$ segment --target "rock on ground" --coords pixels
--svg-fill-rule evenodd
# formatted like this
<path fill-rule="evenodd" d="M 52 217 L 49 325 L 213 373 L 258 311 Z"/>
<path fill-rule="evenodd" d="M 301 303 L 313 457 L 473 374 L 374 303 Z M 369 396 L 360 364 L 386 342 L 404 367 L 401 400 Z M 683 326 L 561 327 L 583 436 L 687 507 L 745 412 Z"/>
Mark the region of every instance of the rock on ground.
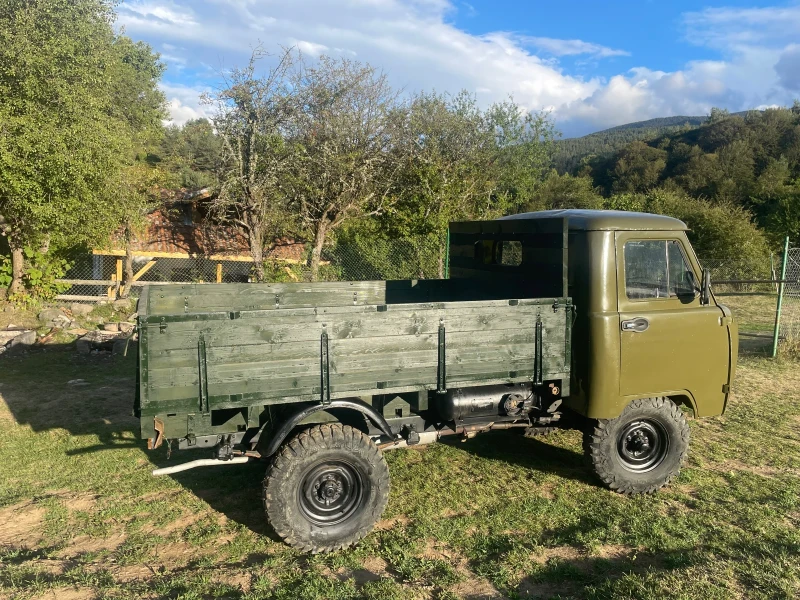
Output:
<path fill-rule="evenodd" d="M 131 306 L 131 299 L 120 299 L 113 302 L 114 310 L 119 311 L 124 311 L 126 312 L 130 310 Z"/>
<path fill-rule="evenodd" d="M 32 330 L 28 330 L 23 332 L 10 341 L 8 345 L 8 349 L 22 349 L 35 344 L 37 340 L 37 336 L 36 332 Z"/>
<path fill-rule="evenodd" d="M 9 342 L 24 333 L 24 330 L 20 329 L 21 330 L 0 330 L 0 346 L 5 346 Z"/>
<path fill-rule="evenodd" d="M 62 311 L 59 309 L 44 309 L 39 313 L 38 317 L 46 326 L 63 328 L 68 327 L 72 324 L 72 320 Z"/>
<path fill-rule="evenodd" d="M 86 316 L 94 310 L 94 305 L 90 304 L 78 303 L 74 303 L 70 305 L 71 312 L 76 316 Z"/>

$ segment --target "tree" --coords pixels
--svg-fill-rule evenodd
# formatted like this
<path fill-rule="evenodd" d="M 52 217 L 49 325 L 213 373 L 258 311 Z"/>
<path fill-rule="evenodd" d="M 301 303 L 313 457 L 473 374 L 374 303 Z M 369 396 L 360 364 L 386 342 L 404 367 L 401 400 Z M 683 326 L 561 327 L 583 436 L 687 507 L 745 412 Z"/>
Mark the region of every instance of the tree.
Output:
<path fill-rule="evenodd" d="M 124 127 L 114 115 L 112 107 L 115 61 L 112 4 L 109 0 L 1 0 L 0 5 L 0 213 L 12 253 L 13 275 L 10 289 L 11 295 L 21 293 L 25 246 L 38 246 L 45 238 L 59 242 L 67 238 L 74 245 L 102 237 L 113 225 L 112 212 L 108 210 L 106 181 L 118 171 L 127 143 Z"/>
<path fill-rule="evenodd" d="M 595 209 L 602 208 L 603 198 L 593 186 L 591 178 L 573 176 L 566 174 L 560 176 L 554 168 L 538 188 L 535 199 L 525 206 L 525 210 L 562 209 L 576 208 L 581 209 Z"/>
<path fill-rule="evenodd" d="M 315 66 L 298 71 L 293 78 L 293 88 L 301 102 L 294 129 L 290 135 L 293 153 L 292 198 L 304 227 L 308 230 L 313 241 L 310 263 L 312 281 L 317 280 L 323 247 L 330 233 L 350 219 L 381 214 L 392 188 L 396 171 L 390 164 L 394 140 L 390 117 L 396 106 L 397 93 L 391 87 L 385 75 L 371 66 L 345 59 L 338 60 L 322 56 Z"/>
<path fill-rule="evenodd" d="M 166 128 L 159 148 L 151 159 L 165 169 L 175 174 L 179 186 L 192 189 L 197 189 L 217 185 L 220 174 L 222 156 L 222 141 L 215 131 L 213 126 L 207 119 L 202 118 L 188 121 L 181 127 L 173 125 Z"/>
<path fill-rule="evenodd" d="M 122 297 L 126 299 L 129 295 L 134 276 L 133 265 L 133 253 L 131 244 L 137 233 L 141 232 L 147 225 L 146 217 L 161 201 L 161 191 L 168 180 L 168 175 L 157 167 L 153 167 L 142 161 L 138 161 L 122 169 L 114 186 L 116 195 L 119 200 L 118 206 L 119 232 L 122 238 L 126 254 L 124 264 L 124 286 L 122 290 Z"/>
<path fill-rule="evenodd" d="M 289 217 L 286 207 L 285 181 L 289 174 L 289 159 L 293 156 L 285 141 L 285 137 L 297 114 L 297 90 L 290 85 L 289 74 L 296 65 L 299 57 L 291 50 L 284 50 L 277 58 L 276 64 L 263 75 L 256 74 L 259 61 L 269 55 L 260 46 L 253 50 L 248 66 L 233 70 L 225 79 L 224 87 L 204 97 L 204 101 L 215 109 L 213 124 L 222 140 L 222 165 L 219 194 L 210 206 L 212 214 L 224 221 L 229 221 L 243 228 L 247 234 L 257 282 L 264 281 L 264 246 L 274 241 L 287 225 Z"/>
<path fill-rule="evenodd" d="M 728 118 L 731 116 L 729 111 L 726 109 L 716 107 L 712 107 L 709 114 L 708 118 L 708 122 L 713 124 L 719 122 Z"/>
<path fill-rule="evenodd" d="M 615 192 L 643 192 L 656 186 L 666 165 L 667 151 L 652 147 L 641 141 L 634 141 L 618 153 L 616 163 L 613 169 L 614 181 L 611 189 Z"/>
<path fill-rule="evenodd" d="M 504 196 L 511 209 L 518 209 L 533 202 L 537 195 L 543 180 L 548 174 L 548 168 L 552 160 L 553 144 L 556 132 L 552 121 L 547 113 L 534 113 L 525 111 L 511 99 L 492 105 L 487 112 L 488 126 L 495 132 L 496 158 L 492 163 L 498 174 L 498 193 Z"/>
<path fill-rule="evenodd" d="M 392 204 L 383 219 L 386 228 L 395 235 L 420 239 L 429 236 L 436 239 L 440 246 L 440 278 L 444 268 L 444 238 L 449 222 L 488 214 L 485 210 L 491 207 L 496 184 L 491 164 L 494 153 L 494 138 L 485 118 L 472 95 L 463 91 L 455 96 L 422 92 L 415 95 L 406 106 L 394 113 L 396 141 L 392 149 L 400 169 Z"/>
<path fill-rule="evenodd" d="M 134 275 L 131 243 L 136 232 L 144 227 L 147 215 L 161 200 L 161 190 L 167 182 L 167 173 L 150 165 L 147 159 L 151 152 L 160 142 L 163 135 L 162 119 L 167 116 L 165 96 L 157 87 L 166 67 L 149 45 L 143 42 L 135 42 L 123 35 L 118 35 L 114 41 L 116 60 L 113 65 L 115 77 L 112 81 L 112 115 L 123 124 L 130 143 L 120 172 L 108 185 L 114 190 L 113 197 L 114 218 L 119 225 L 126 253 L 125 262 L 123 297 L 128 296 Z"/>

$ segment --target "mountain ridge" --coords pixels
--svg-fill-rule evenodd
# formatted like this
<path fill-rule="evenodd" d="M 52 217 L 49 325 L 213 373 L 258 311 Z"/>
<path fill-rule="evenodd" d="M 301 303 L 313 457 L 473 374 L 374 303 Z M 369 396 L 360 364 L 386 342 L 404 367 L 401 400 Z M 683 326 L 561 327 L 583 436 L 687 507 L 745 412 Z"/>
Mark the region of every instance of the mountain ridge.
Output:
<path fill-rule="evenodd" d="M 673 133 L 683 129 L 693 129 L 699 127 L 709 119 L 708 115 L 700 116 L 692 116 L 678 115 L 674 116 L 656 118 L 619 125 L 578 137 L 560 139 L 554 142 L 553 167 L 560 173 L 572 173 L 578 168 L 585 157 L 593 155 L 598 156 L 610 155 L 633 141 L 646 141 L 668 133 Z M 731 116 L 746 116 L 748 110 L 731 114 Z"/>

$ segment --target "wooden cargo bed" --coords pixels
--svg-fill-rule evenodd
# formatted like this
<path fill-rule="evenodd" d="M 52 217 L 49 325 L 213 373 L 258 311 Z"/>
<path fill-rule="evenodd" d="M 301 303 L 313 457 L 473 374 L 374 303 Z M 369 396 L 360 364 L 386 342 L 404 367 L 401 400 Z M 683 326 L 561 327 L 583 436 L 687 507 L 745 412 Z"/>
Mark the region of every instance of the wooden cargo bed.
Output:
<path fill-rule="evenodd" d="M 511 382 L 558 379 L 569 382 L 571 312 L 568 298 L 477 299 L 503 293 L 496 289 L 479 289 L 474 281 L 460 280 L 392 282 L 349 282 L 302 284 L 214 284 L 148 286 L 139 302 L 140 352 L 140 390 L 137 409 L 141 417 L 177 414 L 209 414 L 214 410 L 338 398 Z M 541 322 L 541 350 L 537 353 L 537 322 Z"/>

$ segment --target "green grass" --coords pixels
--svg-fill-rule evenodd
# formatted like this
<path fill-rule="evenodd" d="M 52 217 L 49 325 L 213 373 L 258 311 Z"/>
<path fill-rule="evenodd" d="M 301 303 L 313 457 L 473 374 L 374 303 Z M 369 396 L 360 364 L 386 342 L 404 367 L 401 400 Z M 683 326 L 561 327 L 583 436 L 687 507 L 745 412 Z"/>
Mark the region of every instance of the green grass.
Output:
<path fill-rule="evenodd" d="M 392 476 L 391 500 L 378 529 L 355 548 L 325 556 L 303 556 L 275 540 L 264 520 L 259 496 L 263 464 L 199 469 L 164 478 L 151 477 L 152 468 L 196 458 L 194 453 L 148 452 L 135 434 L 136 420 L 130 416 L 134 390 L 133 358 L 88 357 L 50 348 L 0 360 L 0 597 L 29 598 L 48 593 L 65 598 L 297 599 L 514 598 L 794 598 L 800 594 L 800 433 L 800 371 L 795 363 L 746 357 L 741 364 L 732 401 L 725 417 L 692 422 L 692 451 L 687 467 L 669 488 L 651 497 L 624 498 L 599 487 L 583 466 L 578 433 L 563 432 L 542 440 L 527 440 L 507 432 L 387 454 Z"/>

